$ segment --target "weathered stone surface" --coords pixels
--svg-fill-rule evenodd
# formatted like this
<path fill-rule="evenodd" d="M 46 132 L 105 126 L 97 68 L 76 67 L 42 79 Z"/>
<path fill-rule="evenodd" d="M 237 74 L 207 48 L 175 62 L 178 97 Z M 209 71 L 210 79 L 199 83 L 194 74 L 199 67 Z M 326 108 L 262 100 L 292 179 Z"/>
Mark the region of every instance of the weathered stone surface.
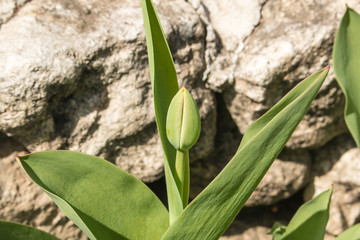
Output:
<path fill-rule="evenodd" d="M 355 144 L 351 137 L 346 135 L 334 140 L 327 146 L 319 150 L 316 155 L 313 171 L 314 179 L 311 185 L 306 190 L 304 196 L 307 200 L 317 195 L 326 190 L 333 184 L 334 189 L 330 207 L 330 217 L 327 229 L 329 236 L 335 236 L 339 234 L 349 227 L 358 222 L 360 218 L 360 204 L 359 200 L 360 194 L 360 181 L 359 177 L 360 169 L 360 149 L 356 148 Z"/>
<path fill-rule="evenodd" d="M 110 1 L 62 1 L 42 0 L 30 2 L 21 8 L 13 18 L 1 27 L 0 42 L 0 82 L 2 86 L 0 93 L 0 131 L 17 138 L 32 152 L 53 149 L 69 149 L 103 157 L 117 164 L 144 181 L 153 181 L 162 175 L 162 157 L 155 129 L 152 99 L 147 60 L 141 7 L 139 2 L 126 0 L 116 2 Z M 193 152 L 193 159 L 206 156 L 212 149 L 215 132 L 215 122 L 214 96 L 212 92 L 204 88 L 201 80 L 204 69 L 204 26 L 189 4 L 178 0 L 160 4 L 158 10 L 175 59 L 181 85 L 188 86 L 199 104 L 203 125 L 203 130 L 197 147 Z M 140 142 L 144 147 L 138 146 Z"/>
<path fill-rule="evenodd" d="M 28 153 L 26 149 L 18 142 L 13 139 L 9 138 L 3 134 L 0 134 L 0 220 L 13 221 L 33 226 L 55 235 L 61 239 L 68 240 L 78 239 L 83 240 L 88 239 L 75 225 L 64 216 L 52 201 L 26 174 L 15 159 L 15 155 L 22 155 Z"/>
<path fill-rule="evenodd" d="M 0 26 L 9 19 L 12 17 L 15 12 L 16 8 L 16 0 L 4 0 L 0 2 Z"/>
<path fill-rule="evenodd" d="M 254 1 L 233 1 L 205 0 L 201 1 L 197 0 L 190 0 L 190 2 L 201 18 L 206 25 L 206 48 L 205 52 L 206 70 L 203 77 L 207 87 L 217 92 L 222 92 L 228 84 L 233 84 L 234 78 L 234 69 L 238 58 L 237 54 L 244 48 L 244 41 L 252 32 L 255 26 L 259 24 L 260 18 L 261 5 L 265 2 L 264 0 Z"/>
<path fill-rule="evenodd" d="M 296 151 L 283 151 L 274 162 L 254 192 L 246 203 L 246 206 L 271 205 L 279 201 L 290 197 L 304 187 L 309 180 L 311 168 L 311 158 L 309 153 L 305 150 L 298 150 Z"/>
<path fill-rule="evenodd" d="M 229 0 L 225 1 L 217 0 L 202 0 L 201 2 L 206 8 L 209 20 L 213 26 L 218 35 L 221 40 L 222 44 L 226 51 L 235 51 L 240 48 L 241 50 L 243 43 L 244 39 L 251 34 L 255 26 L 259 24 L 260 17 L 261 4 L 263 4 L 264 0 L 247 0 L 243 1 Z"/>
<path fill-rule="evenodd" d="M 331 51 L 335 32 L 345 8 L 343 1 L 334 1 L 306 2 L 273 0 L 264 2 L 261 9 L 260 1 L 258 5 L 261 10 L 261 21 L 246 37 L 243 48 L 238 51 L 227 51 L 224 47 L 216 58 L 221 62 L 214 61 L 214 65 L 220 65 L 220 71 L 213 70 L 206 81 L 216 89 L 221 90 L 231 114 L 242 134 L 246 128 L 272 106 L 300 80 L 318 71 L 326 65 L 331 63 Z M 331 72 L 317 99 L 289 142 L 287 146 L 291 148 L 317 147 L 322 145 L 334 137 L 346 131 L 342 118 L 344 99 L 334 80 L 334 76 Z M 213 11 L 209 16 L 218 15 L 227 19 L 221 11 Z M 233 26 L 233 21 L 227 21 L 228 26 Z M 235 11 L 236 5 L 232 5 L 231 11 Z M 222 38 L 221 31 L 218 31 L 219 38 Z M 358 3 L 353 2 L 355 7 L 359 7 Z M 235 57 L 236 61 L 232 61 Z"/>

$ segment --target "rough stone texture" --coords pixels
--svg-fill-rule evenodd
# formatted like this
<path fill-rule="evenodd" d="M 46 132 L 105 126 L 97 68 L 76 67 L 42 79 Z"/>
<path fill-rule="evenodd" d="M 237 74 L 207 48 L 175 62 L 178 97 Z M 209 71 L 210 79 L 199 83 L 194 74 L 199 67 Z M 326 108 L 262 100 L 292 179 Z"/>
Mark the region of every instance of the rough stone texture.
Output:
<path fill-rule="evenodd" d="M 261 4 L 263 4 L 264 0 L 259 1 L 257 0 L 245 0 L 241 1 L 231 0 L 219 1 L 221 0 L 202 0 L 202 4 L 205 6 L 209 20 L 222 42 L 222 47 L 227 51 L 235 51 L 242 48 L 244 39 L 251 34 L 257 24 L 259 25 L 260 17 Z"/>
<path fill-rule="evenodd" d="M 356 145 L 350 136 L 346 135 L 332 141 L 327 147 L 317 151 L 313 171 L 314 179 L 312 183 L 306 190 L 304 196 L 306 200 L 319 194 L 333 185 L 334 189 L 330 209 L 330 217 L 327 229 L 328 237 L 338 235 L 347 228 L 359 222 L 360 218 L 360 204 L 359 200 L 360 196 L 360 181 L 359 177 L 360 167 L 360 149 L 356 148 Z"/>
<path fill-rule="evenodd" d="M 162 157 L 156 135 L 145 43 L 141 8 L 139 2 L 126 0 L 116 2 L 110 1 L 61 1 L 40 0 L 28 3 L 17 12 L 16 16 L 1 27 L 0 44 L 0 82 L 2 86 L 0 93 L 0 131 L 17 138 L 32 152 L 53 149 L 69 149 L 103 157 L 117 164 L 144 181 L 152 181 L 162 176 Z M 213 106 L 214 97 L 210 90 L 205 89 L 200 81 L 204 70 L 204 28 L 199 18 L 189 4 L 179 0 L 159 5 L 160 17 L 163 21 L 164 29 L 173 50 L 181 85 L 188 86 L 199 104 L 203 125 L 202 135 L 193 154 L 194 159 L 205 156 L 212 150 L 216 111 Z"/>
<path fill-rule="evenodd" d="M 257 25 L 246 37 L 243 48 L 237 48 L 238 51 L 228 51 L 220 45 L 221 50 L 213 65 L 219 65 L 219 71 L 212 69 L 206 81 L 213 89 L 217 89 L 222 92 L 228 107 L 241 133 L 245 132 L 246 128 L 272 106 L 300 80 L 316 72 L 331 62 L 331 50 L 335 32 L 342 14 L 345 10 L 343 1 L 319 1 L 315 3 L 309 1 L 305 2 L 273 0 L 271 1 L 259 1 L 257 11 L 248 11 L 247 15 L 256 15 L 261 9 L 261 21 L 256 24 L 252 17 L 248 17 L 251 26 Z M 313 104 L 309 112 L 293 135 L 287 146 L 291 148 L 319 147 L 334 137 L 346 131 L 342 116 L 342 108 L 344 100 L 334 80 L 332 72 L 320 93 L 318 98 Z M 222 18 L 227 19 L 221 11 L 212 11 L 209 18 Z M 230 20 L 226 24 L 232 26 L 237 25 Z M 244 33 L 239 35 L 238 40 L 244 39 Z M 230 12 L 235 11 L 235 4 Z M 222 39 L 221 30 L 218 37 Z M 353 4 L 358 6 L 358 2 Z"/>
<path fill-rule="evenodd" d="M 0 2 L 0 25 L 5 22 L 14 14 L 15 6 L 15 1 L 13 0 L 4 0 Z"/>
<path fill-rule="evenodd" d="M 277 159 L 276 159 L 271 167 L 249 199 L 246 203 L 247 206 L 272 205 L 277 202 L 291 196 L 305 186 L 309 180 L 311 168 L 311 158 L 309 153 L 304 150 L 299 150 L 297 151 L 283 151 Z"/>
<path fill-rule="evenodd" d="M 32 0 L 4 0 L 0 1 L 0 28 L 1 26 L 1 25 L 11 19 L 23 5 Z"/>
<path fill-rule="evenodd" d="M 29 153 L 21 144 L 15 140 L 7 137 L 3 134 L 0 134 L 0 210 L 0 219 L 3 220 L 13 221 L 33 226 L 57 236 L 64 240 L 72 240 L 76 239 L 83 240 L 87 239 L 85 235 L 70 221 L 64 216 L 48 196 L 27 176 L 25 172 L 16 161 L 14 156 Z"/>

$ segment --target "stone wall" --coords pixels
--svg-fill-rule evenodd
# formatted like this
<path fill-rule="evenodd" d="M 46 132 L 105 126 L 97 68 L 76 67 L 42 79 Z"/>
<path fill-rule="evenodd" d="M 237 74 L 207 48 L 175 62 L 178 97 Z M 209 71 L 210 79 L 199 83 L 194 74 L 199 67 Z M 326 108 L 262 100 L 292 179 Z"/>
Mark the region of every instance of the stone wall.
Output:
<path fill-rule="evenodd" d="M 140 1 L 126 0 L 76 0 L 2 0 L 0 7 L 0 218 L 29 224 L 53 233 L 62 239 L 86 239 L 84 235 L 58 211 L 55 205 L 24 174 L 14 160 L 14 155 L 46 150 L 67 149 L 103 157 L 147 183 L 162 181 L 163 171 L 161 148 L 156 129 Z M 332 63 L 331 56 L 333 41 L 346 4 L 360 11 L 360 2 L 353 0 L 332 0 L 306 1 L 284 0 L 156 0 L 156 6 L 174 58 L 180 85 L 188 88 L 198 103 L 202 122 L 202 130 L 199 141 L 191 152 L 191 198 L 197 195 L 226 164 L 234 153 L 247 127 L 271 107 L 299 81 Z M 266 233 L 274 221 L 287 221 L 302 201 L 307 200 L 334 184 L 334 192 L 327 238 L 329 239 L 360 220 L 360 183 L 358 179 L 360 154 L 349 134 L 343 120 L 344 98 L 331 71 L 317 98 L 282 152 L 247 203 L 244 215 L 235 222 L 223 238 L 228 239 L 271 239 Z M 250 220 L 253 213 L 257 213 L 257 219 Z"/>

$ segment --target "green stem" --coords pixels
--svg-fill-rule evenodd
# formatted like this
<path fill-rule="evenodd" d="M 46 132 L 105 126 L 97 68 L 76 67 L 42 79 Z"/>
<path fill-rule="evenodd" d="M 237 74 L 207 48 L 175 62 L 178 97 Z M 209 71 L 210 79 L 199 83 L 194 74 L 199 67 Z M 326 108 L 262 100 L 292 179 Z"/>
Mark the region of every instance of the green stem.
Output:
<path fill-rule="evenodd" d="M 176 172 L 178 179 L 178 187 L 182 200 L 183 205 L 184 209 L 187 206 L 189 197 L 189 186 L 190 182 L 189 163 L 189 157 L 187 149 L 186 151 L 177 150 L 176 155 L 176 161 L 175 166 Z"/>

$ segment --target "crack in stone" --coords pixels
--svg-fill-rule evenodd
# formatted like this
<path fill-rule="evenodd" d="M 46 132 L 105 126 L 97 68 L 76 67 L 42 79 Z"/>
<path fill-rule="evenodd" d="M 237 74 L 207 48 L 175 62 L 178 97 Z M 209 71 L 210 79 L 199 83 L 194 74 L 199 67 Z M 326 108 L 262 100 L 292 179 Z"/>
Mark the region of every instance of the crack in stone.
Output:
<path fill-rule="evenodd" d="M 32 1 L 33 0 L 22 0 L 24 1 L 19 0 L 15 0 L 15 5 L 13 9 L 12 10 L 12 14 L 8 17 L 2 22 L 0 22 L 0 31 L 2 25 L 7 23 L 17 15 L 20 9 L 24 7 L 24 6 Z"/>
<path fill-rule="evenodd" d="M 264 8 L 267 2 L 268 4 L 269 0 L 264 0 L 264 1 L 260 3 L 260 17 L 258 23 L 255 25 L 254 26 L 252 32 L 244 38 L 243 42 L 245 43 L 247 39 L 249 39 L 259 28 L 262 24 L 263 17 L 263 13 L 262 13 Z"/>

